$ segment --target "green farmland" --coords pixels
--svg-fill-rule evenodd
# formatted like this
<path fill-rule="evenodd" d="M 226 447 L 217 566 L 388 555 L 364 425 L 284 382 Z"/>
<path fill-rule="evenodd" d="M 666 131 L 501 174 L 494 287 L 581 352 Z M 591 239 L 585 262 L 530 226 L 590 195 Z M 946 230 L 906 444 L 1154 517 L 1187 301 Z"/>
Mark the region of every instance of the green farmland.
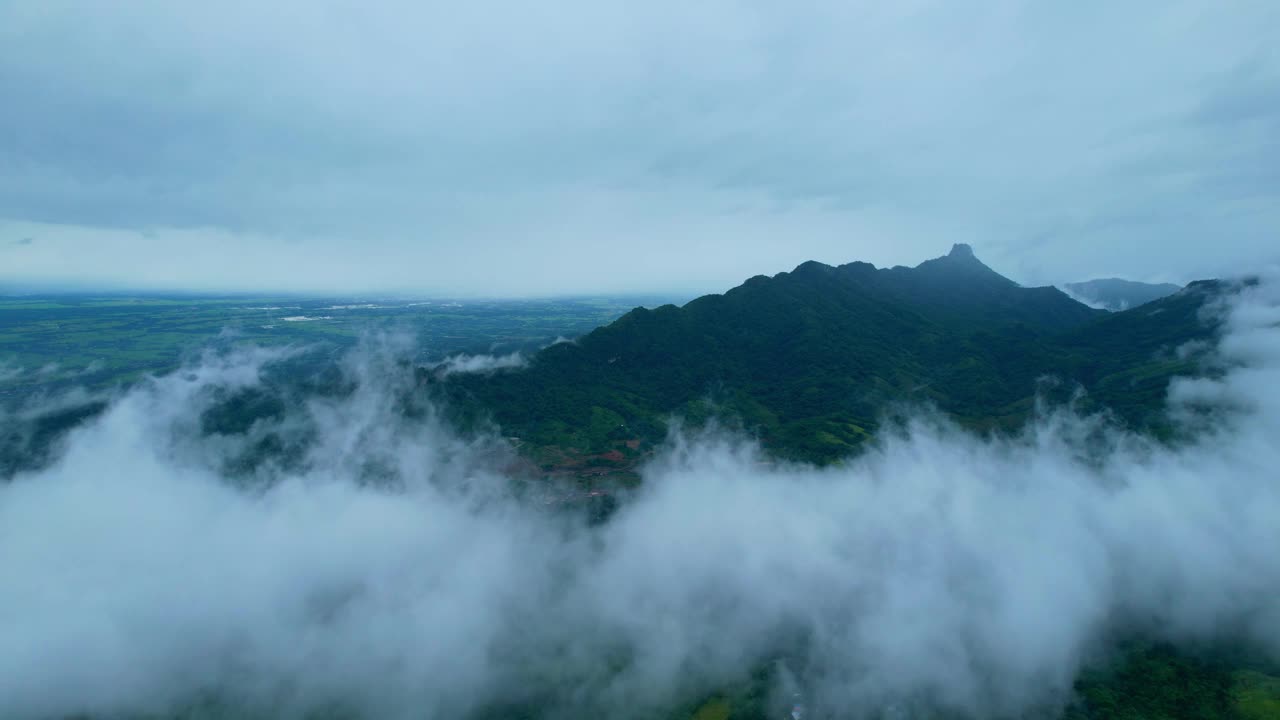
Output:
<path fill-rule="evenodd" d="M 368 334 L 406 338 L 418 362 L 429 362 L 456 353 L 507 353 L 534 350 L 561 337 L 572 338 L 611 321 L 636 306 L 661 304 L 669 299 L 644 297 L 519 300 L 415 300 L 357 297 L 319 298 L 252 296 L 193 296 L 56 295 L 0 298 L 0 398 L 21 396 L 38 389 L 73 383 L 95 387 L 135 379 L 143 374 L 167 371 L 214 342 L 271 346 L 304 345 L 351 346 Z"/>

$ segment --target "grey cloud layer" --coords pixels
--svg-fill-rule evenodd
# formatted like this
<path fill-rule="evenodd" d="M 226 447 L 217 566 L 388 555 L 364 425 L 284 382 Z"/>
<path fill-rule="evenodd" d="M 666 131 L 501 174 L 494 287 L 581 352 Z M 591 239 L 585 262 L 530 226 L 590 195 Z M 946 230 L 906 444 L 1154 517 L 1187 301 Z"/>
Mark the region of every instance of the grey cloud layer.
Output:
<path fill-rule="evenodd" d="M 1172 389 L 1175 408 L 1230 406 L 1199 439 L 1171 449 L 1067 413 L 1049 417 L 1021 439 L 982 440 L 927 419 L 839 469 L 767 465 L 748 442 L 717 436 L 678 438 L 644 473 L 644 486 L 607 525 L 591 529 L 515 499 L 500 472 L 502 444 L 459 439 L 428 409 L 409 422 L 397 394 L 413 384 L 393 356 L 373 352 L 347 359 L 352 396 L 297 403 L 287 417 L 257 423 L 242 437 L 197 435 L 202 410 L 228 389 L 256 387 L 275 355 L 214 358 L 119 397 L 104 416 L 74 434 L 55 465 L 0 486 L 0 615 L 9 629 L 0 640 L 0 713 L 9 718 L 159 712 L 210 697 L 274 717 L 323 708 L 359 709 L 372 717 L 455 717 L 506 702 L 537 702 L 556 717 L 634 715 L 698 699 L 783 653 L 808 703 L 842 718 L 931 708 L 984 717 L 1057 709 L 1070 698 L 1071 680 L 1119 628 L 1181 643 L 1243 637 L 1279 654 L 1280 502 L 1275 438 L 1280 431 L 1280 288 L 1274 276 L 1235 303 L 1216 360 L 1228 372 L 1218 379 L 1181 382 Z M 226 463 L 274 429 L 315 434 L 307 462 L 293 467 L 267 465 L 247 484 L 224 477 Z"/>
<path fill-rule="evenodd" d="M 810 259 L 908 264 L 955 242 L 971 242 L 1028 282 L 1058 282 L 1096 273 L 1186 278 L 1223 272 L 1199 253 L 1210 242 L 1224 265 L 1258 260 L 1277 239 L 1280 106 L 1271 90 L 1280 79 L 1274 42 L 1280 19 L 1274 3 L 989 4 L 978 10 L 935 1 L 899 4 L 811 2 L 774 7 L 742 2 L 571 3 L 536 9 L 515 3 L 303 3 L 184 5 L 139 1 L 122 3 L 9 3 L 0 9 L 0 161 L 0 232 L 58 238 L 71 226 L 129 231 L 114 247 L 115 263 L 76 264 L 74 246 L 93 242 L 82 237 L 48 249 L 0 247 L 13 274 L 101 275 L 155 283 L 147 268 L 179 285 L 411 286 L 513 292 L 694 286 L 712 288 Z M 180 262 L 189 246 L 204 242 L 253 247 L 246 268 Z M 309 254 L 308 270 L 295 279 L 283 272 L 302 251 Z M 619 266 L 618 252 L 651 255 L 655 261 Z"/>

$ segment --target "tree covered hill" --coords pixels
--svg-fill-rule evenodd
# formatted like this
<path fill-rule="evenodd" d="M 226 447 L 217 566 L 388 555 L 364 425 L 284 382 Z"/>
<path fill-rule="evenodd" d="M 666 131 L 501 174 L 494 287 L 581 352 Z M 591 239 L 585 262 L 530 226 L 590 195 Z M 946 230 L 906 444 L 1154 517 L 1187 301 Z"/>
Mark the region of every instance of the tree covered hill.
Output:
<path fill-rule="evenodd" d="M 1064 286 L 1072 295 L 1090 304 L 1114 311 L 1127 310 L 1173 294 L 1181 290 L 1180 286 L 1168 283 L 1155 284 L 1138 282 L 1116 278 L 1108 278 L 1068 284 Z"/>
<path fill-rule="evenodd" d="M 1064 398 L 1080 386 L 1094 394 L 1090 402 L 1112 406 L 1128 421 L 1145 425 L 1157 415 L 1169 377 L 1194 369 L 1194 360 L 1176 350 L 1188 342 L 1211 337 L 1215 329 L 1202 320 L 1200 308 L 1216 286 L 1204 283 L 1140 308 L 1116 314 L 1090 308 L 1053 287 L 1025 288 L 984 266 L 966 245 L 956 245 L 949 254 L 914 267 L 879 268 L 858 262 L 834 267 L 811 261 L 772 277 L 757 276 L 723 294 L 703 296 L 681 307 L 638 308 L 571 343 L 546 348 L 522 371 L 489 375 L 426 380 L 445 387 L 455 406 L 486 415 L 554 463 L 555 454 L 609 456 L 622 465 L 644 444 L 660 440 L 672 416 L 696 422 L 713 414 L 739 420 L 779 456 L 826 462 L 848 455 L 873 435 L 887 413 L 912 405 L 934 406 L 974 429 L 1013 428 L 1029 417 L 1038 392 Z"/>

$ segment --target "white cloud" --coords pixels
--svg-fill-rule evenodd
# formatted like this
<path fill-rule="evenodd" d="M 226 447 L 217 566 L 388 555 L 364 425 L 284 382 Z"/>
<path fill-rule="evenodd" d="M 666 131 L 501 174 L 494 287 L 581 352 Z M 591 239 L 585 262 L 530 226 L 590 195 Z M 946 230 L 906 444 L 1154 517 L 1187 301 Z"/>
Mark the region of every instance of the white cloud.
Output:
<path fill-rule="evenodd" d="M 434 367 L 435 371 L 439 376 L 444 377 L 455 374 L 482 373 L 491 373 L 496 371 L 522 368 L 528 364 L 528 360 L 521 352 L 517 351 L 506 355 L 476 354 L 478 355 L 462 354 L 449 357 Z"/>
<path fill-rule="evenodd" d="M 10 380 L 14 380 L 20 377 L 25 373 L 25 369 L 20 365 L 6 361 L 0 359 L 0 382 L 6 382 Z"/>

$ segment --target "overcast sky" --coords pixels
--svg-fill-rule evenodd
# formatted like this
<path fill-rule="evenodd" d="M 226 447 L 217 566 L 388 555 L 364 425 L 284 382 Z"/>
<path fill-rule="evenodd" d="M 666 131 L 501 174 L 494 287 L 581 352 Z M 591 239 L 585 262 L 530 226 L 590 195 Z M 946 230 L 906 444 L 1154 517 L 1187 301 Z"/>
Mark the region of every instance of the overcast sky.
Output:
<path fill-rule="evenodd" d="M 358 290 L 495 295 L 724 289 L 751 275 L 789 269 L 804 260 L 914 264 L 968 241 L 991 266 L 1028 285 L 1110 276 L 1181 281 L 1247 269 L 1280 257 L 1280 8 L 1276 0 L 1029 3 L 672 0 L 523 2 L 230 1 L 226 2 L 12 0 L 0 7 L 0 280 L 201 289 Z"/>

